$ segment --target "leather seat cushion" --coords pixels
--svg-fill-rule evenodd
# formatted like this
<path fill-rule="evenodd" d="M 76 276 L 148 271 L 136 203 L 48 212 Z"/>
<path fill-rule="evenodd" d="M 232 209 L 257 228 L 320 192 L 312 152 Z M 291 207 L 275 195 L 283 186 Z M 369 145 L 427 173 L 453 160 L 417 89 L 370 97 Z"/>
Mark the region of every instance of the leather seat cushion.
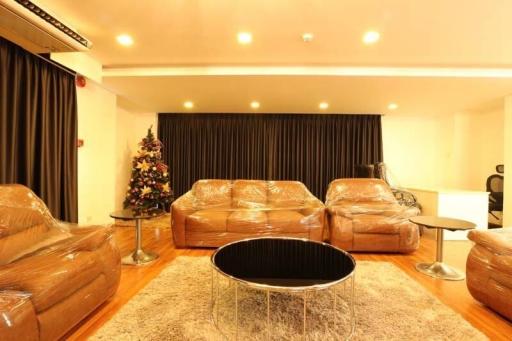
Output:
<path fill-rule="evenodd" d="M 268 222 L 274 232 L 290 232 L 294 233 L 307 232 L 310 228 L 308 224 L 308 221 L 305 216 L 300 213 L 296 211 L 284 210 L 276 210 L 267 212 Z"/>
<path fill-rule="evenodd" d="M 186 217 L 186 230 L 193 232 L 225 232 L 226 228 L 227 218 L 232 211 L 212 210 L 202 210 L 190 215 Z"/>
<path fill-rule="evenodd" d="M 102 273 L 102 267 L 94 252 L 79 252 L 71 253 L 63 251 L 44 254 L 39 254 L 32 257 L 25 258 L 5 266 L 3 270 L 14 274 L 9 281 L 9 288 L 13 290 L 23 291 L 31 293 L 31 299 L 37 312 L 43 311 L 63 300 L 74 292 L 92 281 Z"/>
<path fill-rule="evenodd" d="M 267 224 L 267 215 L 265 211 L 255 210 L 242 210 L 238 211 L 234 211 L 228 216 L 227 223 L 227 232 L 253 233 L 264 233 L 268 230 L 272 230 Z"/>
<path fill-rule="evenodd" d="M 400 221 L 396 218 L 384 216 L 376 215 L 369 215 L 361 214 L 353 217 L 353 229 L 354 233 L 368 233 L 391 234 L 398 234 L 400 230 Z"/>

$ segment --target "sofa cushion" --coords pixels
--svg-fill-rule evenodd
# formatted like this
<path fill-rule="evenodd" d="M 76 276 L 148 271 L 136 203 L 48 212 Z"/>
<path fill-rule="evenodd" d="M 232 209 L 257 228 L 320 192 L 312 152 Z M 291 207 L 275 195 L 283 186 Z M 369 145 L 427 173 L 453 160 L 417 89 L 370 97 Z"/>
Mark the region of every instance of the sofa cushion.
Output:
<path fill-rule="evenodd" d="M 0 238 L 0 265 L 8 264 L 39 250 L 44 249 L 69 238 L 71 234 L 67 232 L 56 229 L 48 229 L 46 225 L 35 225 L 31 227 L 13 235 L 4 238 Z"/>
<path fill-rule="evenodd" d="M 400 223 L 404 220 L 391 217 L 385 217 L 378 215 L 371 215 L 361 214 L 353 217 L 353 229 L 354 233 L 367 233 L 390 234 L 398 234 L 400 230 Z"/>
<path fill-rule="evenodd" d="M 220 232 L 225 232 L 226 228 L 227 218 L 231 212 L 227 210 L 202 210 L 190 215 L 186 217 L 186 227 L 187 231 L 196 232 L 211 232 L 215 231 Z"/>
<path fill-rule="evenodd" d="M 302 208 L 306 200 L 310 195 L 310 194 L 302 183 L 295 181 L 270 181 L 268 185 L 268 206 L 271 208 Z"/>
<path fill-rule="evenodd" d="M 64 251 L 60 252 L 43 253 L 30 257 L 24 258 L 16 262 L 7 265 L 2 268 L 0 272 L 0 287 L 4 289 L 23 291 L 31 293 L 31 299 L 37 312 L 43 311 L 66 298 L 74 292 L 95 279 L 102 271 L 102 267 L 95 254 L 91 252 L 82 252 L 70 253 Z"/>
<path fill-rule="evenodd" d="M 267 201 L 267 182 L 258 180 L 238 180 L 233 183 L 232 190 L 232 208 L 262 208 L 266 207 Z"/>
<path fill-rule="evenodd" d="M 264 233 L 268 230 L 271 231 L 272 227 L 268 226 L 267 221 L 267 215 L 265 211 L 257 210 L 240 210 L 231 212 L 227 220 L 227 232 L 254 233 Z"/>
<path fill-rule="evenodd" d="M 298 211 L 284 210 L 274 210 L 267 213 L 268 220 L 268 224 L 272 226 L 272 230 L 276 232 L 290 232 L 294 233 L 307 232 L 310 228 L 308 219 Z"/>
<path fill-rule="evenodd" d="M 231 208 L 231 180 L 199 180 L 194 184 L 193 189 L 195 200 L 194 204 L 197 209 L 212 208 Z"/>

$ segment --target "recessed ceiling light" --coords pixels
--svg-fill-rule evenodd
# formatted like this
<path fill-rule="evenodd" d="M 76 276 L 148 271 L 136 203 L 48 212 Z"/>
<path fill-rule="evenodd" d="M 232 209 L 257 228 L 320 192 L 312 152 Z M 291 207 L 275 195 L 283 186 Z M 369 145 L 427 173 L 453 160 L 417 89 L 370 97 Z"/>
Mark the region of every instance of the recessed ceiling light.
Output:
<path fill-rule="evenodd" d="M 121 34 L 116 37 L 117 42 L 122 45 L 125 46 L 129 46 L 133 45 L 134 42 L 132 37 L 130 35 L 126 34 Z"/>
<path fill-rule="evenodd" d="M 319 108 L 323 110 L 327 109 L 329 106 L 330 105 L 326 102 L 322 102 L 319 104 Z"/>
<path fill-rule="evenodd" d="M 380 33 L 376 31 L 367 31 L 363 36 L 363 42 L 368 45 L 376 43 L 380 38 Z"/>
<path fill-rule="evenodd" d="M 184 102 L 183 106 L 187 109 L 192 109 L 194 107 L 194 103 L 191 101 L 188 101 Z"/>
<path fill-rule="evenodd" d="M 260 103 L 257 101 L 252 101 L 250 104 L 251 108 L 256 109 L 258 109 L 260 107 Z"/>
<path fill-rule="evenodd" d="M 307 33 L 303 33 L 302 38 L 304 42 L 311 42 L 313 40 L 314 36 L 314 34 L 309 32 L 305 32 Z"/>
<path fill-rule="evenodd" d="M 388 105 L 388 109 L 391 110 L 396 110 L 398 107 L 399 106 L 395 103 L 391 103 Z"/>
<path fill-rule="evenodd" d="M 246 45 L 251 43 L 252 41 L 252 34 L 248 32 L 239 32 L 237 36 L 238 42 L 243 45 Z"/>

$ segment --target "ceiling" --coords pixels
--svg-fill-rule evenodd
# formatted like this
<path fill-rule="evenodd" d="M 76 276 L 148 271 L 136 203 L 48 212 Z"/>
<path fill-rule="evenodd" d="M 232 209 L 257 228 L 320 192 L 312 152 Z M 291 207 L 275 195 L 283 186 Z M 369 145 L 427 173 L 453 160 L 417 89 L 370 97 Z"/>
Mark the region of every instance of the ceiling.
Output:
<path fill-rule="evenodd" d="M 94 43 L 91 55 L 102 63 L 106 72 L 103 83 L 119 94 L 125 102 L 150 111 L 184 111 L 182 104 L 185 99 L 194 100 L 197 111 L 251 112 L 247 102 L 254 99 L 261 101 L 261 112 L 318 112 L 318 101 L 323 100 L 330 102 L 330 110 L 337 112 L 383 112 L 389 102 L 398 102 L 399 112 L 416 113 L 440 113 L 481 108 L 512 92 L 512 77 L 429 77 L 429 71 L 446 68 L 512 69 L 512 19 L 512 0 L 437 0 L 421 1 L 399 0 L 332 0 L 328 1 L 300 0 L 202 0 L 100 1 L 38 0 L 39 4 L 73 26 Z M 236 71 L 227 75 L 189 74 L 186 66 L 235 68 L 244 66 L 277 67 L 301 66 L 305 69 L 317 67 L 410 67 L 426 70 L 423 77 L 399 77 L 400 73 L 381 76 L 370 73 L 366 76 L 328 75 L 312 72 L 272 75 L 263 74 L 245 75 Z M 379 31 L 382 37 L 377 44 L 369 46 L 361 42 L 362 33 L 371 29 Z M 237 44 L 236 35 L 240 30 L 253 33 L 253 43 L 246 46 Z M 136 43 L 130 47 L 122 47 L 115 42 L 115 37 L 122 33 L 130 34 Z M 300 36 L 305 32 L 313 32 L 314 40 L 306 44 Z M 164 72 L 167 67 L 182 68 L 182 72 L 171 74 Z M 136 72 L 142 67 L 153 72 Z"/>

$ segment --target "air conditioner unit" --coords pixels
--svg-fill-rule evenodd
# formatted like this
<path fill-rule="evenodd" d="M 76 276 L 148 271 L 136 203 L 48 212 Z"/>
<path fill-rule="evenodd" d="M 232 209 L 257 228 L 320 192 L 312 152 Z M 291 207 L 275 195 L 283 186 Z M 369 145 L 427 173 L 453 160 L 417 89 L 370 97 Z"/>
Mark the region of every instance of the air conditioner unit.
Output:
<path fill-rule="evenodd" d="M 91 48 L 92 43 L 69 26 L 61 21 L 32 1 L 24 0 L 0 0 L 0 35 L 19 44 L 27 49 L 38 53 L 84 51 Z"/>

